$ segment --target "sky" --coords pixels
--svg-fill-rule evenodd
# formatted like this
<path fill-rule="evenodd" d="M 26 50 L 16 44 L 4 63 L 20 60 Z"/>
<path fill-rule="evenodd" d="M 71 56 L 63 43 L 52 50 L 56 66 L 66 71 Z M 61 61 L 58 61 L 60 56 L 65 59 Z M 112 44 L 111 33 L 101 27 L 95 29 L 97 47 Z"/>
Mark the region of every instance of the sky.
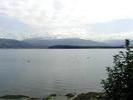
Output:
<path fill-rule="evenodd" d="M 127 38 L 132 39 L 133 37 L 133 5 L 132 7 L 133 1 L 131 0 L 0 0 L 0 37 L 6 38 L 21 39 L 40 37 L 49 38 L 78 38 L 96 40 L 121 39 L 123 39 Z"/>

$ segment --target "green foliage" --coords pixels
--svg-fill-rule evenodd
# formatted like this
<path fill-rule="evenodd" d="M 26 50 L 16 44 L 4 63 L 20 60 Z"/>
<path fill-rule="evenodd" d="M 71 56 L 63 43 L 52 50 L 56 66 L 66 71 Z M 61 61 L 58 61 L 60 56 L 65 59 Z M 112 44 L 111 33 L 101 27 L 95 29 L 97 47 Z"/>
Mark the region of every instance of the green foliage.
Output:
<path fill-rule="evenodd" d="M 65 95 L 67 98 L 71 98 L 75 96 L 77 94 L 75 93 L 68 93 Z"/>
<path fill-rule="evenodd" d="M 48 96 L 44 99 L 47 100 L 52 100 L 52 96 Z"/>
<path fill-rule="evenodd" d="M 107 67 L 107 75 L 108 75 L 106 79 L 101 81 L 103 88 L 104 88 L 107 99 L 112 100 L 133 100 L 130 98 L 133 98 L 133 51 L 130 51 L 130 49 L 126 49 L 128 50 L 124 52 L 122 51 L 120 51 L 119 54 L 114 56 L 114 66 L 112 67 Z"/>
<path fill-rule="evenodd" d="M 106 100 L 104 97 L 104 93 L 100 93 L 96 92 L 98 93 L 94 92 L 90 92 L 86 93 L 82 93 L 78 95 L 77 96 L 77 97 L 72 100 Z"/>

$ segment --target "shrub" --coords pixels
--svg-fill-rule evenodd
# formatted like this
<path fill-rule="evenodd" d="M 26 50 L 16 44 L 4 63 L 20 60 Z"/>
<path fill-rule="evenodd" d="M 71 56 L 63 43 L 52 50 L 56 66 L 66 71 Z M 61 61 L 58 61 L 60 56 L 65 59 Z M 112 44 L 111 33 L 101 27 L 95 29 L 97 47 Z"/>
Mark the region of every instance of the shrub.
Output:
<path fill-rule="evenodd" d="M 133 51 L 131 51 L 128 47 L 126 51 L 121 51 L 116 55 L 114 56 L 114 60 L 113 64 L 114 63 L 113 67 L 107 67 L 106 72 L 107 70 L 107 78 L 103 80 L 101 81 L 103 82 L 101 82 L 104 89 L 105 90 L 106 98 L 110 100 L 132 100 L 133 96 Z"/>

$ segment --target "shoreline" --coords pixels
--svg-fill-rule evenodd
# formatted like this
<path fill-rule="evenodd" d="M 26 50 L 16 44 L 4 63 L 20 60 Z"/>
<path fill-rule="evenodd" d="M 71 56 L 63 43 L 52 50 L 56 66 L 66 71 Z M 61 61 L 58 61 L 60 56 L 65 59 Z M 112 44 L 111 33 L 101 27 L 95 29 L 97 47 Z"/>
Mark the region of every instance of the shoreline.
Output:
<path fill-rule="evenodd" d="M 87 93 L 82 93 L 78 94 L 74 93 L 68 93 L 65 95 L 63 95 L 51 94 L 42 98 L 35 97 L 31 97 L 26 95 L 15 95 L 17 94 L 11 95 L 6 95 L 0 96 L 0 100 L 105 100 L 105 94 L 101 92 L 89 92 Z"/>

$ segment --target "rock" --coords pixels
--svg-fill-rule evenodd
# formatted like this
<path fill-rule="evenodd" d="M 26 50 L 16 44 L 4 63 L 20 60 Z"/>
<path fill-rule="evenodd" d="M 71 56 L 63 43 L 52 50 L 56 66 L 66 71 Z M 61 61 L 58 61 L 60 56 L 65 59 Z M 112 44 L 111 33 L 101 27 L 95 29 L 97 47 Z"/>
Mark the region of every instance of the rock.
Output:
<path fill-rule="evenodd" d="M 22 95 L 4 95 L 6 96 L 1 96 L 0 98 L 3 99 L 19 99 L 26 98 L 30 98 L 28 96 Z"/>
<path fill-rule="evenodd" d="M 77 94 L 75 93 L 69 93 L 65 95 L 67 98 L 71 98 L 75 96 Z"/>
<path fill-rule="evenodd" d="M 73 99 L 74 100 L 105 100 L 105 96 L 104 93 L 90 92 L 86 93 L 82 93 L 78 95 L 76 95 L 78 96 Z"/>

